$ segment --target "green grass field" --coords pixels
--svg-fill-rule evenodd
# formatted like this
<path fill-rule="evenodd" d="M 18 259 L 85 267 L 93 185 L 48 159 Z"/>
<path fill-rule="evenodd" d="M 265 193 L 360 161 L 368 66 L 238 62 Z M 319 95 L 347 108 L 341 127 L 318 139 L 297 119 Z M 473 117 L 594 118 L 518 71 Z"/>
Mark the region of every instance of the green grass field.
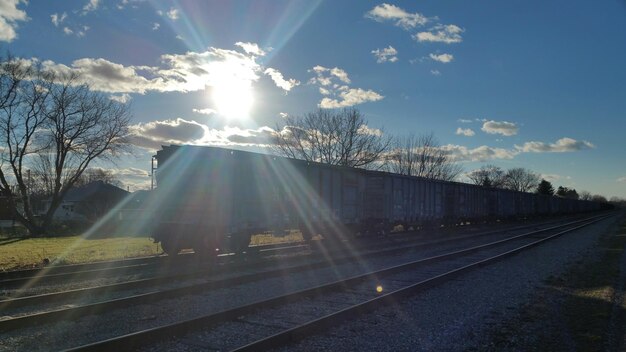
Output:
<path fill-rule="evenodd" d="M 0 239 L 0 271 L 30 268 L 41 266 L 45 258 L 58 264 L 72 264 L 140 257 L 153 256 L 162 253 L 161 247 L 154 243 L 148 237 L 119 237 L 99 239 L 86 239 L 80 236 L 65 237 L 20 239 Z M 298 231 L 293 231 L 285 236 L 276 236 L 269 234 L 254 235 L 251 241 L 251 245 L 266 245 L 280 243 L 298 242 L 303 239 Z"/>

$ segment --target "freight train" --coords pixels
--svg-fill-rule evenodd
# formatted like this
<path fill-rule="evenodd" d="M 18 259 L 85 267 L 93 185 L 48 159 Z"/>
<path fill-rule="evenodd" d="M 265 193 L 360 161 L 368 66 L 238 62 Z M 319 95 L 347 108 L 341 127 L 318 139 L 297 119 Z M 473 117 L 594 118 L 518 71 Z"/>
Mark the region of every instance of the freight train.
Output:
<path fill-rule="evenodd" d="M 222 252 L 242 252 L 247 250 L 252 235 L 269 231 L 278 234 L 293 230 L 300 230 L 304 239 L 309 240 L 318 233 L 326 238 L 337 236 L 345 237 L 387 233 L 395 229 L 415 229 L 511 219 L 595 211 L 600 209 L 600 205 L 592 202 L 485 187 L 463 183 L 442 181 L 385 172 L 338 166 L 243 151 L 215 147 L 170 145 L 162 147 L 155 156 L 158 166 L 155 171 L 156 186 L 153 239 L 160 243 L 165 253 L 174 254 L 185 248 L 192 248 L 196 253 L 212 255 Z"/>

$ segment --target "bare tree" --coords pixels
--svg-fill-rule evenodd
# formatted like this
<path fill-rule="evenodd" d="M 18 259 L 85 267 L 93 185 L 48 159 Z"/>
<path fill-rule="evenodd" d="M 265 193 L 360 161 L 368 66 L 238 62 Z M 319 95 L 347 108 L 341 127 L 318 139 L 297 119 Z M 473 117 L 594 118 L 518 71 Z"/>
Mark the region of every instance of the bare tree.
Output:
<path fill-rule="evenodd" d="M 388 161 L 388 168 L 393 172 L 405 175 L 422 177 L 441 180 L 451 181 L 457 178 L 462 171 L 461 166 L 453 160 L 445 150 L 441 149 L 439 144 L 433 133 L 418 136 L 414 134 L 409 135 L 405 137 L 398 137 L 394 140 L 393 147 L 389 154 Z"/>
<path fill-rule="evenodd" d="M 592 201 L 602 203 L 606 203 L 608 202 L 606 198 L 607 197 L 601 196 L 603 195 L 599 195 L 595 194 L 597 195 L 593 195 L 591 199 Z"/>
<path fill-rule="evenodd" d="M 91 91 L 87 85 L 81 82 L 77 75 L 58 76 L 28 62 L 8 56 L 0 60 L 0 191 L 5 194 L 17 220 L 23 224 L 32 235 L 43 235 L 51 223 L 53 214 L 67 192 L 94 159 L 114 157 L 126 144 L 124 139 L 130 118 L 129 106 L 114 101 L 102 94 Z M 30 195 L 36 192 L 34 180 L 39 177 L 39 188 L 49 195 L 50 205 L 41 218 L 34 213 Z"/>
<path fill-rule="evenodd" d="M 74 185 L 78 187 L 86 185 L 93 182 L 100 181 L 117 187 L 122 188 L 123 184 L 116 176 L 113 171 L 97 167 L 95 168 L 90 168 L 86 169 L 83 173 L 77 180 Z"/>
<path fill-rule="evenodd" d="M 617 196 L 612 196 L 609 201 L 613 206 L 618 207 L 625 208 L 626 206 L 626 198 L 622 198 Z"/>
<path fill-rule="evenodd" d="M 592 200 L 592 196 L 593 197 L 591 193 L 583 190 L 579 195 L 579 199 L 582 200 L 588 200 L 586 201 Z"/>
<path fill-rule="evenodd" d="M 357 109 L 334 110 L 322 109 L 297 117 L 287 117 L 284 125 L 277 128 L 276 142 L 274 147 L 276 152 L 286 157 L 352 167 L 379 168 L 384 154 L 390 145 L 390 138 L 384 136 L 384 131 L 368 127 L 367 122 Z"/>
<path fill-rule="evenodd" d="M 505 171 L 499 167 L 494 165 L 485 165 L 480 168 L 472 171 L 466 175 L 470 179 L 473 184 L 479 185 L 487 187 L 501 188 L 505 187 L 506 175 Z"/>
<path fill-rule="evenodd" d="M 540 177 L 535 173 L 530 170 L 523 168 L 513 168 L 506 171 L 505 182 L 505 187 L 515 191 L 528 192 L 536 189 L 540 181 Z"/>

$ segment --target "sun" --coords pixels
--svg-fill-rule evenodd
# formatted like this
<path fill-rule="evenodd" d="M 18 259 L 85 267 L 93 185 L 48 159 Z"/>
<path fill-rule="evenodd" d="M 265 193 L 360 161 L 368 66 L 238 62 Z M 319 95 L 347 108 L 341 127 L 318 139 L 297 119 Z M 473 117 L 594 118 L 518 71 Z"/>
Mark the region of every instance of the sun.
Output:
<path fill-rule="evenodd" d="M 250 77 L 247 69 L 241 65 L 227 62 L 216 65 L 212 78 L 211 83 L 212 88 L 211 95 L 215 108 L 219 114 L 229 119 L 235 119 L 239 120 L 248 118 L 254 102 L 254 97 L 251 77 Z"/>
<path fill-rule="evenodd" d="M 248 117 L 253 104 L 253 94 L 250 82 L 232 80 L 217 83 L 214 87 L 212 93 L 212 98 L 218 113 L 229 119 L 244 119 Z"/>

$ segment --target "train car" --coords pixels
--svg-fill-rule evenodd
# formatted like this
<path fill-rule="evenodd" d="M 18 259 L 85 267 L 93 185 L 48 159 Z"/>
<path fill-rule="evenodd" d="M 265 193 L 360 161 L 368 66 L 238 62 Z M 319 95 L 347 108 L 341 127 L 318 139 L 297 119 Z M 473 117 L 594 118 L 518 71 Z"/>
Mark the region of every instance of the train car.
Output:
<path fill-rule="evenodd" d="M 456 225 L 469 222 L 502 220 L 539 215 L 548 215 L 597 210 L 598 204 L 452 182 L 439 181 L 384 172 L 344 167 L 242 151 L 213 147 L 187 146 L 165 146 L 154 156 L 157 162 L 154 221 L 156 225 L 152 236 L 168 254 L 174 254 L 185 248 L 193 248 L 196 253 L 213 254 L 226 251 L 241 252 L 247 249 L 252 235 L 268 231 L 278 234 L 298 229 L 306 241 L 315 235 L 338 236 L 366 235 L 386 233 L 399 228 L 405 229 Z"/>

